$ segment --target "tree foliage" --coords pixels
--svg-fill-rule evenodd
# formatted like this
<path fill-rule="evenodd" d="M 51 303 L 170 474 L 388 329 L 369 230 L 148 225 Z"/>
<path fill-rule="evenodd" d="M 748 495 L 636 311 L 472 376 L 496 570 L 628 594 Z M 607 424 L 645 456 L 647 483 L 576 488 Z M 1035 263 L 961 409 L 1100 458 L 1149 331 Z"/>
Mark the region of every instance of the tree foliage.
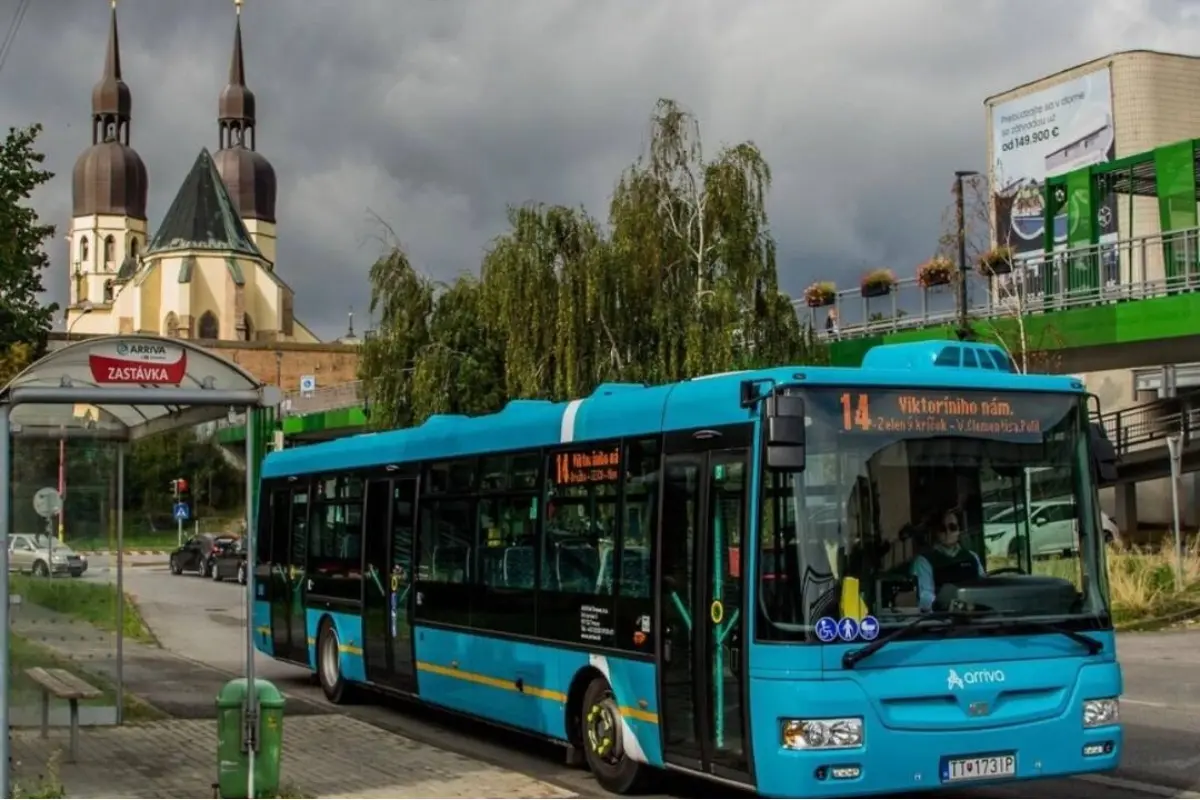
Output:
<path fill-rule="evenodd" d="M 43 273 L 49 265 L 49 258 L 42 247 L 54 234 L 55 226 L 41 224 L 38 214 L 29 202 L 34 191 L 52 178 L 53 174 L 41 168 L 46 156 L 35 149 L 36 140 L 42 129 L 39 124 L 24 128 L 10 128 L 0 148 L 0 244 L 0 357 L 6 361 L 37 356 L 43 351 L 57 305 L 42 303 Z M 16 345 L 24 345 L 32 350 L 28 355 L 14 354 L 10 350 Z"/>
<path fill-rule="evenodd" d="M 372 308 L 378 319 L 376 334 L 364 344 L 360 365 L 375 425 L 386 428 L 415 424 L 435 413 L 482 413 L 499 409 L 507 398 L 566 398 L 583 396 L 605 381 L 661 383 L 714 372 L 771 365 L 823 363 L 827 356 L 808 328 L 801 326 L 789 297 L 780 291 L 766 205 L 772 175 L 763 155 L 751 141 L 723 148 L 706 160 L 697 120 L 671 100 L 660 100 L 652 117 L 648 149 L 618 179 L 605 226 L 580 208 L 531 204 L 508 209 L 508 229 L 494 240 L 483 259 L 478 279 L 465 276 L 445 287 L 417 273 L 395 240 L 371 269 Z"/>

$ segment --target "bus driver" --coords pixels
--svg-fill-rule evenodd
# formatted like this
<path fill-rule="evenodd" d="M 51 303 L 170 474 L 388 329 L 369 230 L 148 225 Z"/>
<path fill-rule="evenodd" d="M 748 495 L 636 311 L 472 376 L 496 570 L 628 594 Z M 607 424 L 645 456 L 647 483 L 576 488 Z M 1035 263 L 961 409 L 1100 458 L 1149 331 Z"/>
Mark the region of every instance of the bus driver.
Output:
<path fill-rule="evenodd" d="M 919 607 L 922 612 L 931 610 L 939 587 L 986 576 L 986 572 L 982 562 L 976 554 L 962 545 L 960 539 L 962 531 L 956 509 L 948 509 L 935 524 L 934 539 L 933 543 L 913 559 L 912 571 L 917 582 Z"/>

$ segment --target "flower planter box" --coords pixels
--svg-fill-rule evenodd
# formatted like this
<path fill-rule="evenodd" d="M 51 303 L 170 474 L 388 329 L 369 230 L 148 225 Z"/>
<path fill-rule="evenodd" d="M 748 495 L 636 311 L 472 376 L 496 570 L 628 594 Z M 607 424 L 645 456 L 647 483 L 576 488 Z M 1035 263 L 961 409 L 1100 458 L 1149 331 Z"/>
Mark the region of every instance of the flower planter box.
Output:
<path fill-rule="evenodd" d="M 836 302 L 836 286 L 831 282 L 819 282 L 811 285 L 805 290 L 804 297 L 807 306 L 811 308 L 820 308 L 834 305 Z"/>
<path fill-rule="evenodd" d="M 978 271 L 985 277 L 1007 274 L 1012 271 L 1014 254 L 1009 247 L 1000 246 L 986 253 L 980 257 L 978 264 Z"/>
<path fill-rule="evenodd" d="M 873 298 L 885 296 L 891 293 L 893 286 L 892 284 L 869 284 L 861 287 L 861 295 L 865 298 Z"/>

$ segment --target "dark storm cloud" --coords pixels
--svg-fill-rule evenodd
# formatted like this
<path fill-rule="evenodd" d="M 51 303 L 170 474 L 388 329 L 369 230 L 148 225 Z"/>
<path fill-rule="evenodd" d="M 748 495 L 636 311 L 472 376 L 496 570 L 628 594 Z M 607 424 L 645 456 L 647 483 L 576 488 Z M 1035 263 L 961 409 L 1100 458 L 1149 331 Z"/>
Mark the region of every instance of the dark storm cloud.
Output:
<path fill-rule="evenodd" d="M 770 206 L 784 287 L 795 293 L 815 277 L 851 281 L 863 266 L 888 264 L 904 275 L 931 252 L 955 168 L 982 168 L 986 138 L 982 100 L 990 94 L 1119 48 L 1187 49 L 1200 31 L 1193 5 L 1165 0 L 904 0 L 657 1 L 653 3 L 530 0 L 418 3 L 383 0 L 247 0 L 244 21 L 248 81 L 259 98 L 259 147 L 279 173 L 279 271 L 297 290 L 298 314 L 324 337 L 341 333 L 348 305 L 366 309 L 365 272 L 379 246 L 367 209 L 387 220 L 425 271 L 442 279 L 476 266 L 490 238 L 503 229 L 505 204 L 536 200 L 585 206 L 603 218 L 614 179 L 645 145 L 647 117 L 657 97 L 674 97 L 700 115 L 707 149 L 749 138 L 761 145 L 776 175 Z M 216 149 L 216 98 L 227 77 L 233 22 L 233 4 L 219 0 L 120 0 L 123 70 L 134 94 L 133 140 L 151 172 L 151 226 L 157 224 L 200 146 Z M 73 160 L 88 143 L 89 92 L 103 65 L 108 5 L 95 0 L 33 2 L 0 81 L 0 119 L 5 125 L 41 121 L 47 128 L 43 143 L 58 177 L 37 200 L 43 215 L 66 231 Z M 51 249 L 58 266 L 50 281 L 55 298 L 65 294 L 67 273 L 61 240 Z M 0 24 L 14 4 L 0 4 Z"/>

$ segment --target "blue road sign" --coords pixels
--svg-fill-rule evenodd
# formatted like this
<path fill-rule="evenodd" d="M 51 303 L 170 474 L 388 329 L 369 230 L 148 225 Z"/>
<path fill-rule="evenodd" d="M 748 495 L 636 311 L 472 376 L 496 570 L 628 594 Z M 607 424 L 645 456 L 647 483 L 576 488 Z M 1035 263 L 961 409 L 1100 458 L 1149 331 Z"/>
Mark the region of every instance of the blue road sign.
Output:
<path fill-rule="evenodd" d="M 173 512 L 173 516 L 176 521 L 187 521 L 190 517 L 190 509 L 188 503 L 182 501 L 174 503 Z"/>
<path fill-rule="evenodd" d="M 859 623 L 851 617 L 845 617 L 838 624 L 838 635 L 845 641 L 852 641 L 857 638 L 859 631 Z"/>
<path fill-rule="evenodd" d="M 861 622 L 859 626 L 861 638 L 868 641 L 876 639 L 879 634 L 879 623 L 875 617 L 868 615 Z"/>
<path fill-rule="evenodd" d="M 832 617 L 823 617 L 818 620 L 814 627 L 815 632 L 819 640 L 823 642 L 830 642 L 837 638 L 837 623 Z"/>

